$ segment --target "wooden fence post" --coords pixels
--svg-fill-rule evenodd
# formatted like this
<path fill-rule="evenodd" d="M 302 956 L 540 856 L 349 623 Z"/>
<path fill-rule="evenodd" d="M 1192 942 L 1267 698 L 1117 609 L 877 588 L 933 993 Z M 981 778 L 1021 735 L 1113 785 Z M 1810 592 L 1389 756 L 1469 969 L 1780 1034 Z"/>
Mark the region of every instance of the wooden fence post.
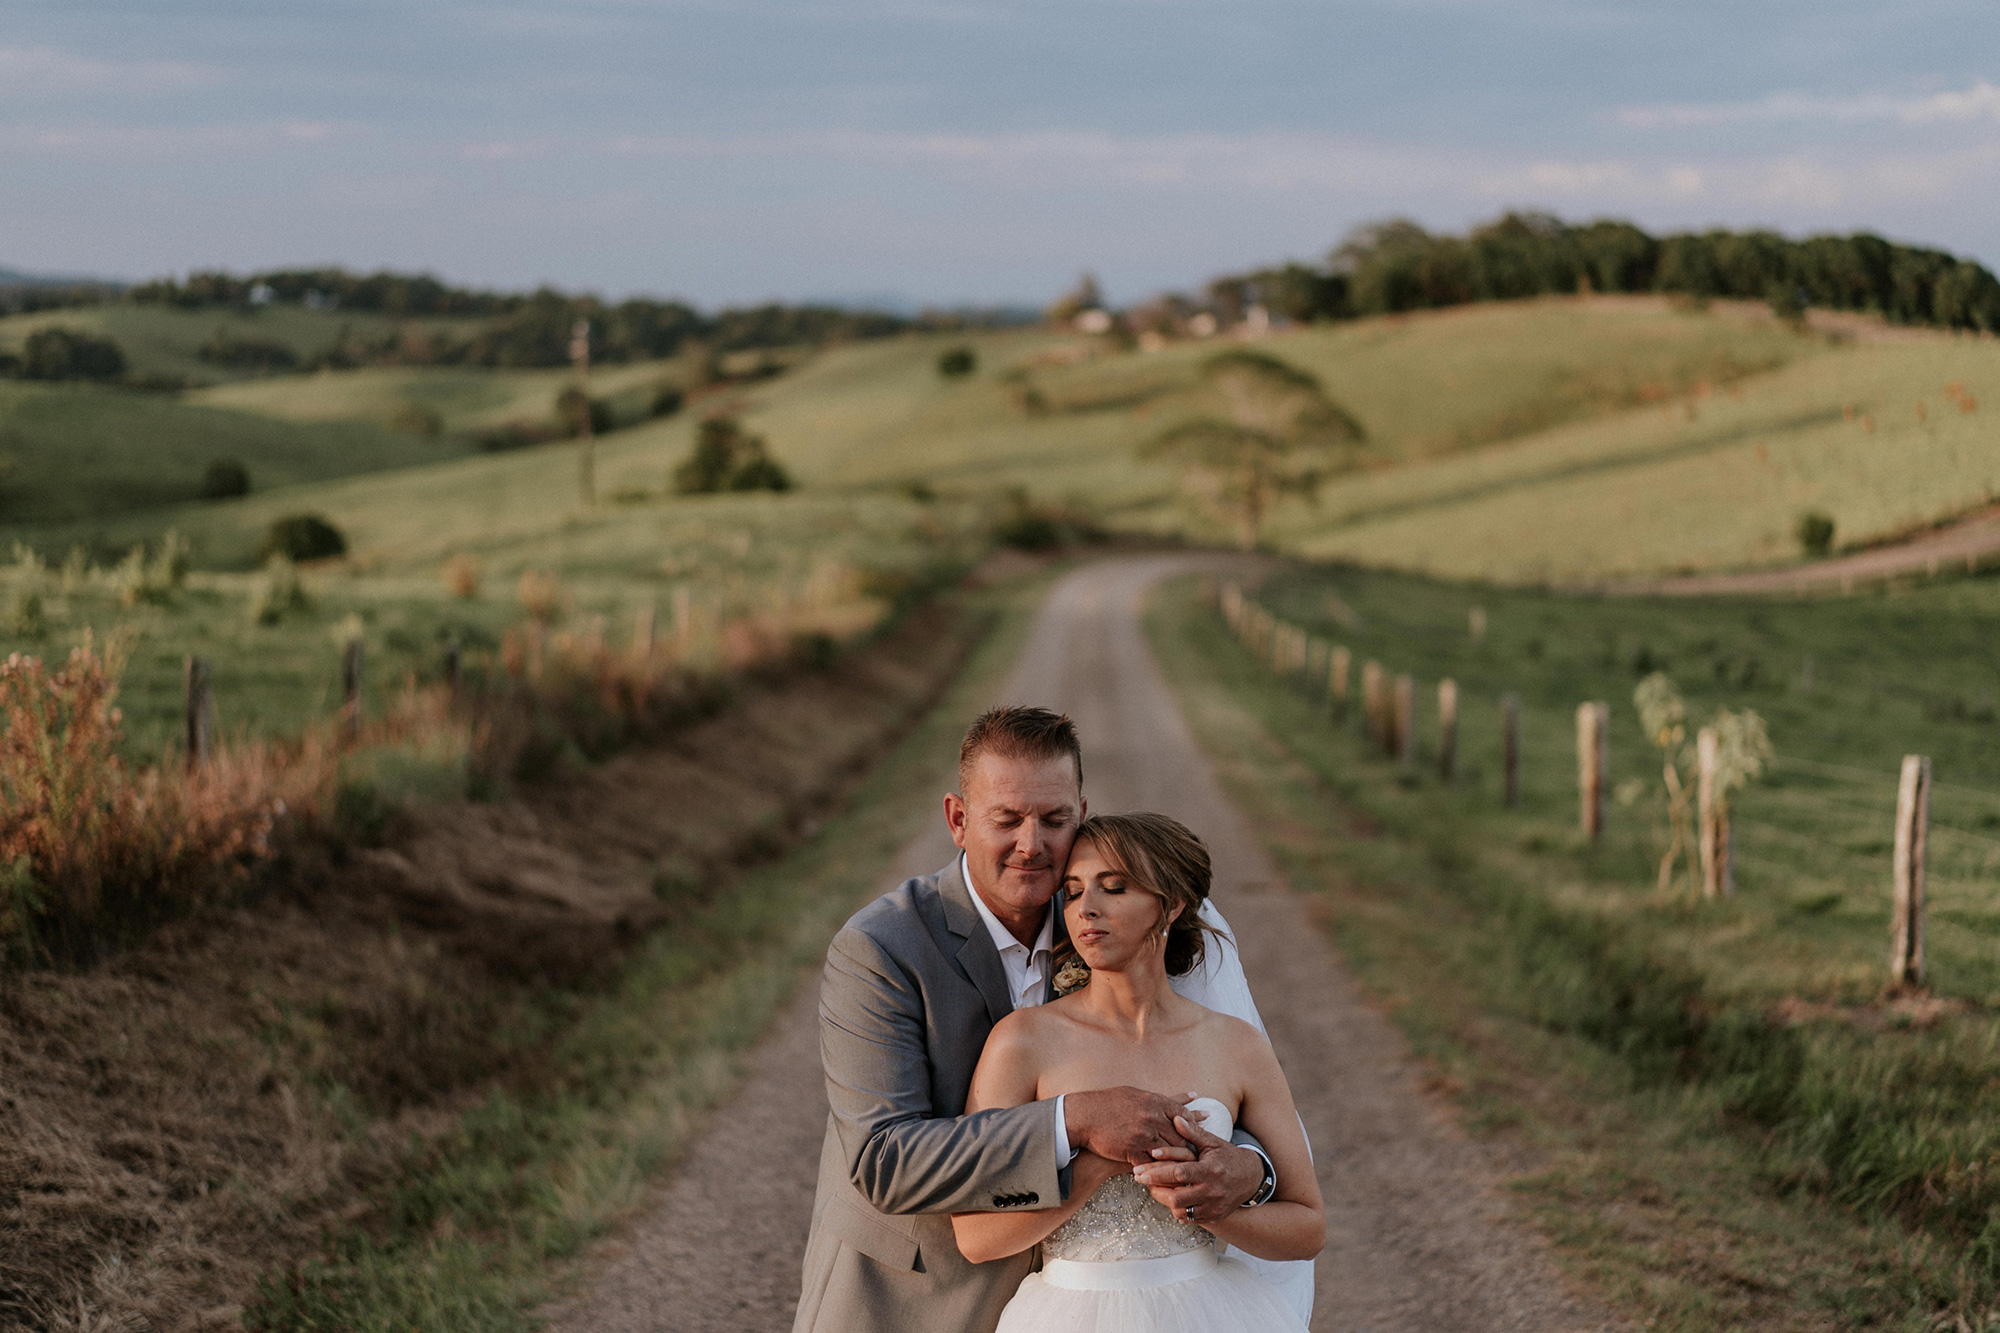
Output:
<path fill-rule="evenodd" d="M 190 771 L 206 764 L 210 756 L 213 724 L 213 704 L 210 663 L 204 656 L 187 656 L 185 663 L 185 762 Z"/>
<path fill-rule="evenodd" d="M 1718 778 L 1719 740 L 1713 727 L 1703 727 L 1696 733 L 1698 846 L 1702 877 L 1702 893 L 1705 898 L 1719 898 L 1733 893 L 1733 832 L 1730 828 Z"/>
<path fill-rule="evenodd" d="M 1328 645 L 1317 637 L 1309 636 L 1307 642 L 1307 651 L 1303 671 L 1303 684 L 1310 690 L 1326 678 L 1326 664 Z"/>
<path fill-rule="evenodd" d="M 1609 705 L 1601 702 L 1589 702 L 1579 705 L 1577 712 L 1577 749 L 1579 770 L 1580 820 L 1582 831 L 1594 839 L 1599 838 L 1603 830 L 1603 802 L 1608 760 L 1608 733 Z"/>
<path fill-rule="evenodd" d="M 1511 810 L 1519 807 L 1521 796 L 1521 776 L 1522 760 L 1521 737 L 1521 703 L 1519 695 L 1511 692 L 1504 695 L 1501 701 L 1503 725 L 1503 786 L 1505 807 Z"/>
<path fill-rule="evenodd" d="M 1395 709 L 1393 754 L 1405 768 L 1412 766 L 1416 757 L 1415 680 L 1410 674 L 1401 674 L 1396 678 L 1394 704 Z"/>
<path fill-rule="evenodd" d="M 1920 986 L 1924 979 L 1924 929 L 1928 815 L 1932 768 L 1927 756 L 1909 755 L 1903 761 L 1898 796 L 1893 863 L 1894 883 L 1891 967 L 1891 984 L 1900 987 Z"/>
<path fill-rule="evenodd" d="M 446 641 L 443 658 L 443 679 L 449 698 L 455 701 L 460 691 L 462 675 L 462 645 L 457 637 L 453 636 Z"/>
<path fill-rule="evenodd" d="M 1439 735 L 1439 770 L 1441 779 L 1448 785 L 1455 781 L 1456 772 L 1458 693 L 1455 680 L 1445 678 L 1438 687 Z"/>
<path fill-rule="evenodd" d="M 1350 698 L 1351 651 L 1344 646 L 1337 645 L 1332 648 L 1330 672 L 1328 684 L 1329 697 L 1336 721 L 1345 721 Z"/>
<path fill-rule="evenodd" d="M 1361 686 L 1366 732 L 1371 742 L 1379 746 L 1385 744 L 1385 728 L 1382 669 L 1379 663 L 1371 659 L 1363 664 Z"/>
<path fill-rule="evenodd" d="M 364 669 L 364 641 L 357 637 L 347 641 L 342 655 L 343 712 L 342 728 L 349 741 L 359 739 L 362 723 L 362 696 Z"/>

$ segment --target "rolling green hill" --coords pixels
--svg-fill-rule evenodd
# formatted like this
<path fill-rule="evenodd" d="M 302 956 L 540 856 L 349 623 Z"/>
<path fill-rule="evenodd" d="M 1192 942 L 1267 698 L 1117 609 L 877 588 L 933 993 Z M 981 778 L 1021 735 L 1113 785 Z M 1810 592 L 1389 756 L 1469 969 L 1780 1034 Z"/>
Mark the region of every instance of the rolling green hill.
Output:
<path fill-rule="evenodd" d="M 466 454 L 472 446 L 454 439 L 416 437 L 360 420 L 301 425 L 254 414 L 181 404 L 170 398 L 86 385 L 0 381 L 0 523 L 20 536 L 50 524 L 64 525 L 72 539 L 103 548 L 101 533 L 129 519 L 134 537 L 160 531 L 159 516 L 167 509 L 196 501 L 207 465 L 218 459 L 236 459 L 246 467 L 256 492 L 376 470 L 419 466 Z M 174 520 L 200 527 L 205 522 L 206 506 Z"/>
<path fill-rule="evenodd" d="M 232 340 L 264 340 L 283 344 L 302 362 L 338 343 L 345 334 L 373 340 L 399 328 L 426 334 L 433 330 L 462 332 L 484 321 L 446 318 L 403 319 L 360 312 L 310 310 L 296 305 L 184 310 L 163 306 L 115 302 L 102 305 L 0 317 L 0 351 L 17 352 L 30 334 L 44 327 L 70 327 L 113 339 L 125 353 L 132 374 L 202 384 L 261 378 L 258 370 L 229 367 L 200 359 L 199 350 L 219 332 Z"/>
<path fill-rule="evenodd" d="M 973 549 L 1016 494 L 1081 511 L 1114 530 L 1226 542 L 1232 528 L 1168 465 L 1136 458 L 1140 444 L 1192 411 L 1200 365 L 1225 343 L 1190 342 L 1144 353 L 1040 329 L 962 336 L 912 335 L 825 348 L 780 377 L 704 389 L 679 416 L 649 419 L 637 405 L 685 369 L 669 362 L 607 368 L 592 383 L 630 425 L 597 440 L 598 505 L 580 503 L 574 445 L 478 454 L 459 433 L 548 414 L 564 372 L 399 368 L 277 376 L 167 398 L 70 386 L 0 387 L 0 532 L 57 560 L 79 543 L 101 559 L 176 529 L 210 582 L 180 609 L 123 608 L 99 595 L 49 596 L 41 624 L 0 607 L 0 647 L 47 651 L 90 627 L 137 626 L 145 640 L 133 686 L 169 708 L 179 656 L 205 643 L 299 662 L 284 703 L 247 709 L 268 726 L 329 688 L 329 634 L 356 613 L 418 665 L 452 624 L 517 616 L 510 589 L 525 570 L 557 571 L 568 580 L 577 614 L 623 618 L 685 590 L 744 609 L 810 581 L 823 569 L 907 571 Z M 1276 511 L 1266 537 L 1290 553 L 1521 584 L 1792 560 L 1791 524 L 1807 506 L 1833 515 L 1842 543 L 1882 536 L 1982 503 L 2000 484 L 2000 450 L 1982 404 L 2000 405 L 2000 346 L 1946 335 L 1840 343 L 1743 308 L 1679 309 L 1660 299 L 1598 298 L 1500 304 L 1281 332 L 1256 346 L 1314 373 L 1367 430 L 1368 466 Z M 316 611 L 250 628 L 256 547 L 277 517 L 320 513 L 347 535 L 349 558 L 309 577 Z M 790 495 L 678 497 L 669 485 L 703 415 L 737 413 L 800 484 Z M 243 458 L 257 487 L 248 498 L 213 504 L 192 499 L 202 467 L 219 454 Z M 485 585 L 477 607 L 453 599 L 440 574 L 454 556 L 477 560 Z M 395 434 L 381 424 L 410 402 L 430 408 L 448 429 L 441 439 Z M 976 349 L 978 372 L 958 381 L 937 374 L 938 353 L 963 342 Z M 38 575 L 15 574 L 15 603 Z"/>

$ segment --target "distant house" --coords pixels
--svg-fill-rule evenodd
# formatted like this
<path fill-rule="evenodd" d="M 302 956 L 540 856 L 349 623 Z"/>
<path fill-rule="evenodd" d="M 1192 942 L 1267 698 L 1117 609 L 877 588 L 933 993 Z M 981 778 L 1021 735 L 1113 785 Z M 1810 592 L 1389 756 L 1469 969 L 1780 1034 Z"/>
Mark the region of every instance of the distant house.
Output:
<path fill-rule="evenodd" d="M 1080 332 L 1092 335 L 1101 335 L 1109 332 L 1113 325 L 1113 318 L 1109 312 L 1101 308 L 1091 308 L 1081 312 L 1075 317 L 1074 326 Z"/>

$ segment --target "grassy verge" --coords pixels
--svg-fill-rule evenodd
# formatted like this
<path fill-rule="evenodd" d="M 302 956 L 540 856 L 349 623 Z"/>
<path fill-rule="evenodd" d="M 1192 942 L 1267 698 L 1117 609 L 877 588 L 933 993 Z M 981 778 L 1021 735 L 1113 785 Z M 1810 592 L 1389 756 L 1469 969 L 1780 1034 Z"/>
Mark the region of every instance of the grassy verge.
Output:
<path fill-rule="evenodd" d="M 1649 1329 L 1983 1328 L 1994 1320 L 1995 1273 L 1978 1163 L 1991 1162 L 1991 1022 L 1976 1010 L 1906 1030 L 1821 1019 L 1794 1025 L 1773 1020 L 1761 999 L 1735 1001 L 1658 937 L 1692 910 L 1630 889 L 1645 862 L 1542 837 L 1479 789 L 1404 779 L 1313 703 L 1274 679 L 1181 587 L 1157 601 L 1151 623 L 1156 648 L 1194 729 L 1298 888 L 1314 893 L 1321 920 L 1360 977 L 1403 1028 L 1472 1133 L 1504 1138 L 1538 1165 L 1511 1183 L 1571 1271 Z"/>
<path fill-rule="evenodd" d="M 532 1308 L 549 1295 L 550 1265 L 572 1255 L 640 1199 L 645 1179 L 663 1167 L 737 1078 L 739 1058 L 769 1023 L 842 920 L 879 885 L 885 867 L 929 815 L 930 797 L 948 777 L 956 730 L 1014 660 L 1042 583 L 985 593 L 984 608 L 1000 618 L 952 690 L 865 781 L 844 811 L 797 851 L 749 872 L 723 896 L 651 938 L 602 996 L 550 1000 L 548 1022 L 562 1032 L 528 1079 L 492 1094 L 410 1157 L 372 1192 L 366 1216 L 330 1239 L 323 1256 L 267 1278 L 244 1320 L 251 1329 L 505 1330 L 530 1327 Z"/>

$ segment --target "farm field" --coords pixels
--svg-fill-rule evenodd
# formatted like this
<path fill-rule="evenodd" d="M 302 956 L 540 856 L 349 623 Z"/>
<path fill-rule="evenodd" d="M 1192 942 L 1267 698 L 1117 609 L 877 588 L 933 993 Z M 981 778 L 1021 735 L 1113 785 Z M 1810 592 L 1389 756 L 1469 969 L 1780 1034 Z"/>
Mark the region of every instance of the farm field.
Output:
<path fill-rule="evenodd" d="M 170 733 L 181 659 L 197 651 L 213 657 L 229 724 L 259 731 L 317 715 L 337 670 L 330 641 L 362 622 L 381 689 L 434 661 L 445 638 L 483 644 L 520 611 L 512 591 L 525 572 L 559 575 L 577 625 L 601 616 L 615 637 L 647 607 L 664 617 L 679 589 L 736 612 L 842 580 L 892 583 L 940 560 L 966 560 L 1023 501 L 1111 531 L 1172 540 L 1225 541 L 1231 524 L 1188 493 L 1174 467 L 1134 456 L 1140 444 L 1199 408 L 1195 380 L 1212 342 L 1130 352 L 1041 329 L 870 340 L 821 350 L 775 378 L 709 386 L 678 416 L 648 416 L 654 391 L 690 382 L 680 361 L 602 367 L 591 382 L 618 427 L 596 441 L 598 505 L 580 503 L 574 447 L 561 443 L 479 454 L 468 434 L 513 422 L 549 421 L 565 371 L 402 367 L 263 377 L 168 397 L 69 385 L 0 385 L 0 441 L 14 486 L 0 485 L 0 536 L 24 543 L 51 567 L 81 558 L 104 568 L 177 532 L 196 572 L 185 594 L 165 605 L 130 606 L 87 578 L 49 582 L 32 557 L 10 574 L 0 649 L 58 653 L 88 629 L 136 633 L 126 695 L 136 744 L 154 748 Z M 1654 299 L 1546 299 L 1286 331 L 1258 347 L 1314 373 L 1367 429 L 1370 466 L 1276 512 L 1267 535 L 1283 551 L 1516 584 L 1791 561 L 1796 514 L 1815 506 L 1835 518 L 1838 543 L 1880 536 L 1980 503 L 2000 481 L 1980 399 L 2000 405 L 2000 350 L 1989 342 L 1940 338 L 1838 345 L 1736 307 L 1685 309 Z M 790 495 L 681 497 L 669 484 L 703 416 L 734 413 L 799 483 Z M 347 558 L 303 574 L 310 609 L 251 627 L 259 546 L 277 518 L 321 514 L 347 538 Z M 198 345 L 204 314 L 111 306 L 78 313 L 177 330 L 181 347 Z M 252 494 L 221 502 L 192 499 L 204 466 L 221 455 L 247 464 Z M 412 403 L 435 415 L 441 435 L 402 434 L 385 425 Z M 972 346 L 980 368 L 957 382 L 936 373 L 940 351 Z M 443 574 L 454 559 L 477 570 L 477 598 L 449 594 Z M 340 315 L 275 311 L 309 331 Z M 1922 399 L 1935 408 L 1921 424 L 1894 404 Z M 254 660 L 238 681 L 223 656 Z M 15 614 L 31 591 L 38 614 Z"/>
<path fill-rule="evenodd" d="M 258 378 L 257 370 L 226 367 L 201 359 L 198 352 L 218 332 L 234 340 L 256 339 L 284 344 L 302 361 L 338 343 L 345 334 L 374 340 L 392 331 L 465 333 L 486 322 L 479 319 L 428 317 L 407 319 L 361 311 L 313 311 L 297 305 L 268 305 L 245 310 L 226 307 L 195 310 L 120 302 L 0 317 L 0 351 L 17 352 L 30 334 L 47 327 L 73 328 L 117 341 L 134 373 L 205 384 Z"/>
<path fill-rule="evenodd" d="M 1991 1162 L 2000 1133 L 1993 1106 L 1995 780 L 1978 643 L 2000 602 L 1984 578 L 1837 602 L 1658 607 L 1477 589 L 1398 575 L 1317 569 L 1274 573 L 1258 596 L 1282 615 L 1356 651 L 1421 674 L 1418 763 L 1404 771 L 1363 736 L 1356 709 L 1344 718 L 1240 645 L 1190 582 L 1155 599 L 1151 639 L 1201 741 L 1376 1002 L 1400 1024 L 1469 1134 L 1491 1143 L 1564 1265 L 1646 1326 L 1698 1329 L 1981 1327 L 1993 1305 Z M 1671 671 L 1699 724 L 1721 706 L 1754 708 L 1769 721 L 1778 761 L 1737 798 L 1738 891 L 1727 901 L 1700 901 L 1684 876 L 1666 893 L 1655 886 L 1665 822 L 1658 754 L 1637 732 L 1630 691 L 1653 666 Z M 1898 996 L 1887 987 L 1893 774 L 1905 749 L 1934 757 L 1928 989 Z M 1613 800 L 1599 845 L 1577 832 L 1575 703 L 1590 697 L 1611 702 Z M 1526 796 L 1518 812 L 1500 802 L 1497 691 L 1524 696 Z M 1448 787 L 1435 773 L 1434 683 L 1447 671 L 1461 683 L 1461 780 Z M 1471 642 L 1467 612 L 1488 611 L 1485 642 Z"/>
<path fill-rule="evenodd" d="M 2000 631 L 2000 578 L 1948 578 L 1849 597 L 1812 600 L 1625 600 L 1476 587 L 1384 572 L 1301 569 L 1273 575 L 1257 597 L 1274 614 L 1354 653 L 1356 690 L 1363 660 L 1417 677 L 1419 758 L 1411 781 L 1430 787 L 1436 751 L 1436 684 L 1448 676 L 1459 685 L 1461 779 L 1446 799 L 1473 808 L 1499 805 L 1502 694 L 1523 698 L 1524 800 L 1500 837 L 1526 852 L 1576 851 L 1575 706 L 1588 699 L 1609 703 L 1612 729 L 1607 836 L 1590 858 L 1591 876 L 1625 886 L 1589 885 L 1575 908 L 1647 914 L 1660 945 L 1729 999 L 1856 1005 L 1875 1001 L 1886 983 L 1891 838 L 1897 776 L 1905 753 L 1933 758 L 1929 952 L 1932 990 L 1984 1008 L 1999 1005 L 2000 863 L 2000 673 L 1985 648 Z M 1683 857 L 1673 892 L 1660 896 L 1654 882 L 1667 839 L 1661 751 L 1644 735 L 1632 695 L 1641 678 L 1663 670 L 1687 701 L 1691 729 L 1723 709 L 1755 711 L 1766 721 L 1776 757 L 1771 770 L 1735 798 L 1736 897 L 1687 912 L 1693 869 Z M 1474 641 L 1469 624 L 1475 606 L 1485 614 L 1484 638 Z"/>

